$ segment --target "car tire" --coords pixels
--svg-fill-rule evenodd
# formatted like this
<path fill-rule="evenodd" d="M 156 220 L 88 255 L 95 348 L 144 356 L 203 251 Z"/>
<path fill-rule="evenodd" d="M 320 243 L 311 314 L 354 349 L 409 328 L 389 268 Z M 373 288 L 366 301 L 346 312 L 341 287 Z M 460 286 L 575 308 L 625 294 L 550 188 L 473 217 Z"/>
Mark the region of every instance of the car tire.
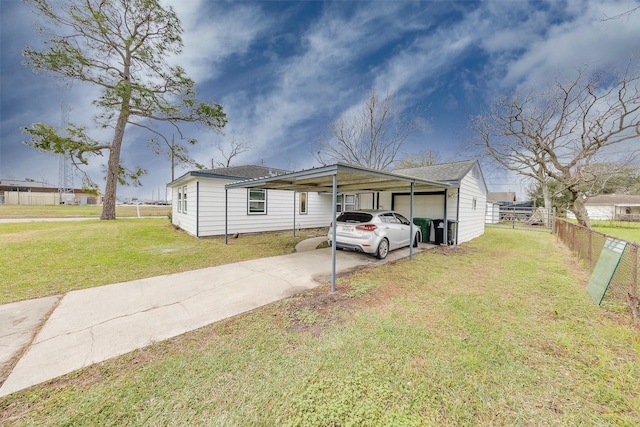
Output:
<path fill-rule="evenodd" d="M 332 241 L 328 241 L 328 245 L 330 249 L 333 245 L 332 246 Z M 343 248 L 338 246 L 336 246 L 336 250 L 343 250 Z"/>
<path fill-rule="evenodd" d="M 376 252 L 376 258 L 380 259 L 384 259 L 387 257 L 389 250 L 389 244 L 388 240 L 385 238 L 381 240 L 381 241 Z"/>
<path fill-rule="evenodd" d="M 419 247 L 419 237 L 418 239 L 419 235 L 417 234 L 416 234 L 414 239 L 413 246 L 415 248 Z"/>

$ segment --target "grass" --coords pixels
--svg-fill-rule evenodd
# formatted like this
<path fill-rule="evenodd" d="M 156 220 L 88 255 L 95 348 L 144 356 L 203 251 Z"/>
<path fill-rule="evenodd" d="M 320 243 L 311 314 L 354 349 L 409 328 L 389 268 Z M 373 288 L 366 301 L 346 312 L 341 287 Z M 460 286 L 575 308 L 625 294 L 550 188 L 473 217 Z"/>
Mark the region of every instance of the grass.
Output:
<path fill-rule="evenodd" d="M 143 218 L 112 221 L 89 220 L 78 222 L 41 222 L 0 224 L 0 304 L 51 295 L 60 294 L 73 290 L 207 267 L 261 257 L 277 255 L 294 252 L 295 244 L 307 236 L 308 232 L 298 233 L 298 237 L 293 237 L 292 232 L 252 235 L 242 235 L 237 239 L 229 239 L 229 245 L 224 245 L 223 237 L 207 239 L 197 239 L 172 227 L 167 218 Z"/>
<path fill-rule="evenodd" d="M 9 425 L 201 425 L 224 426 L 249 425 L 315 426 L 354 425 L 450 426 L 469 425 L 569 425 L 634 426 L 640 424 L 640 338 L 626 317 L 594 306 L 584 291 L 586 274 L 550 234 L 491 229 L 484 236 L 458 248 L 439 248 L 414 257 L 339 279 L 338 292 L 330 293 L 326 284 L 312 291 L 93 366 L 1 399 L 0 422 Z"/>
<path fill-rule="evenodd" d="M 593 229 L 602 233 L 623 239 L 632 242 L 640 242 L 640 223 L 623 221 L 592 221 L 592 227 Z"/>
<path fill-rule="evenodd" d="M 50 205 L 42 206 L 20 205 L 0 205 L 0 219 L 41 218 L 63 218 L 92 217 L 99 218 L 102 211 L 102 206 L 94 205 Z M 171 206 L 140 205 L 138 206 L 128 205 L 116 205 L 116 216 L 121 218 L 126 217 L 137 217 L 139 212 L 140 216 L 162 216 L 166 217 L 171 211 Z"/>

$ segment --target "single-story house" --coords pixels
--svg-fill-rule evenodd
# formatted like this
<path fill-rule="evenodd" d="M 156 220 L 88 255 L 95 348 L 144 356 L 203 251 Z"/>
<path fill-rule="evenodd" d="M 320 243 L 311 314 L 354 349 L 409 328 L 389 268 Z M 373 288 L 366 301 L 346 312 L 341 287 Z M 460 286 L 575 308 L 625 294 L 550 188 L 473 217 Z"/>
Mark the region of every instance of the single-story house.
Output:
<path fill-rule="evenodd" d="M 298 193 L 287 191 L 256 189 L 239 189 L 226 191 L 225 185 L 240 181 L 288 174 L 288 171 L 262 166 L 247 165 L 205 170 L 190 171 L 168 184 L 172 194 L 172 224 L 197 237 L 225 235 L 225 214 L 229 233 L 246 233 L 322 227 L 329 227 L 331 215 L 331 194 L 314 192 L 308 193 Z M 346 208 L 356 208 L 348 204 Z"/>
<path fill-rule="evenodd" d="M 342 164 L 296 172 L 291 172 L 260 166 L 242 166 L 189 172 L 168 184 L 173 196 L 172 223 L 196 237 L 241 233 L 324 227 L 329 227 L 333 214 L 333 196 L 327 170 L 341 171 L 339 195 L 337 193 L 335 210 L 339 212 L 352 209 L 393 209 L 409 217 L 447 220 L 448 242 L 456 244 L 470 240 L 484 233 L 485 208 L 487 189 L 478 161 L 465 161 L 425 167 L 396 170 L 391 173 Z M 413 213 L 410 206 L 411 194 L 409 190 L 409 183 L 419 185 L 414 195 Z M 437 233 L 431 232 L 431 241 Z"/>
<path fill-rule="evenodd" d="M 598 196 L 590 197 L 585 200 L 585 207 L 588 213 L 589 219 L 594 220 L 610 220 L 633 221 L 640 221 L 640 195 L 603 194 Z M 575 219 L 575 215 L 571 212 L 567 212 L 567 217 Z"/>

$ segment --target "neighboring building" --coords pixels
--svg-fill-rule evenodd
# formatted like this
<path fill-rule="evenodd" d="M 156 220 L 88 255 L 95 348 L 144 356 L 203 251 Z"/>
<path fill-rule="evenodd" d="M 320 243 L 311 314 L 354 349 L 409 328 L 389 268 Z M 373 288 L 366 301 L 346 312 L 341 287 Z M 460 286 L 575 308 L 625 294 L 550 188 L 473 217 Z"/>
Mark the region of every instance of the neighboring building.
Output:
<path fill-rule="evenodd" d="M 13 205 L 57 205 L 61 204 L 59 189 L 46 182 L 37 181 L 30 179 L 21 180 L 7 179 L 0 179 L 0 204 Z M 72 204 L 97 204 L 101 203 L 100 196 L 84 192 L 82 189 L 74 189 L 73 199 Z"/>
<path fill-rule="evenodd" d="M 585 206 L 590 220 L 610 220 L 633 221 L 640 221 L 640 195 L 627 195 L 608 194 L 604 195 L 599 195 L 585 199 Z M 575 215 L 569 211 L 566 216 L 575 220 Z"/>
<path fill-rule="evenodd" d="M 227 208 L 227 234 L 324 227 L 328 227 L 332 216 L 332 194 L 325 192 L 294 192 L 274 189 L 260 190 L 238 188 L 225 190 L 225 185 L 234 182 L 285 175 L 289 172 L 261 166 L 242 166 L 189 172 L 168 184 L 173 196 L 172 223 L 196 237 L 223 235 L 225 231 L 225 204 Z M 486 202 L 486 185 L 477 160 L 424 167 L 398 170 L 393 173 L 447 184 L 437 191 L 414 194 L 414 218 L 448 219 L 451 232 L 448 239 L 453 243 L 461 243 L 483 234 Z M 393 209 L 409 217 L 410 194 L 406 192 L 388 192 L 356 191 L 337 195 L 337 211 L 356 209 Z M 432 231 L 431 241 L 436 235 Z"/>
<path fill-rule="evenodd" d="M 485 223 L 490 224 L 498 224 L 500 221 L 500 204 L 497 202 L 487 201 L 486 206 L 486 212 Z"/>
<path fill-rule="evenodd" d="M 487 200 L 493 202 L 497 202 L 501 204 L 504 203 L 512 203 L 516 202 L 516 192 L 487 192 Z"/>

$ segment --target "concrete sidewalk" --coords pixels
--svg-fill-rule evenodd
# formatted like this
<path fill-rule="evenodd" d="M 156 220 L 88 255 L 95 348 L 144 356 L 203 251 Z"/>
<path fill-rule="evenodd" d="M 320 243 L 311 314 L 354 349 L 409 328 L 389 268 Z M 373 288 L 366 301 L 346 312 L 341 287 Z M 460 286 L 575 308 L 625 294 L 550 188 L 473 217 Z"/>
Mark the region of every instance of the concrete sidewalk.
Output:
<path fill-rule="evenodd" d="M 330 280 L 331 270 L 331 248 L 313 250 L 325 237 L 306 241 L 300 248 L 309 250 L 288 255 L 260 259 L 75 291 L 62 295 L 4 305 L 0 306 L 0 379 L 6 377 L 0 388 L 1 397 L 87 366 L 184 333 L 293 295 L 315 287 Z M 409 248 L 392 251 L 384 262 L 363 254 L 343 251 L 337 251 L 337 273 L 343 274 L 362 268 L 377 266 L 409 255 Z M 423 249 L 414 248 L 415 254 Z"/>

